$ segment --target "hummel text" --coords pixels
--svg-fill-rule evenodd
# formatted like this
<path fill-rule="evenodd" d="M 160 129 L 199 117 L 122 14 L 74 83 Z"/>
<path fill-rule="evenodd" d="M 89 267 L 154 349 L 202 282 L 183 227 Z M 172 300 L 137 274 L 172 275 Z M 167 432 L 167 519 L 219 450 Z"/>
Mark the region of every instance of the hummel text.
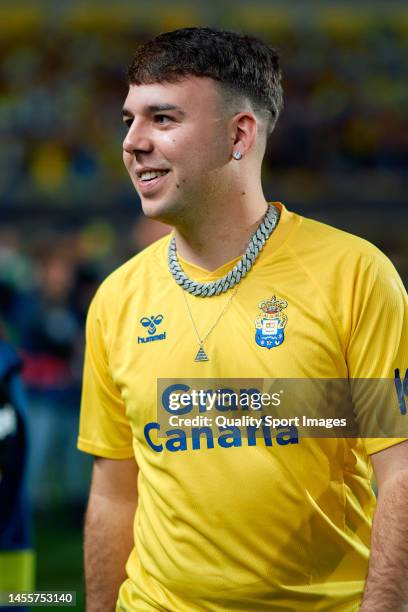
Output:
<path fill-rule="evenodd" d="M 142 337 L 138 336 L 138 343 L 147 343 L 159 340 L 164 340 L 166 337 L 166 332 L 164 332 L 164 333 L 146 337 Z"/>

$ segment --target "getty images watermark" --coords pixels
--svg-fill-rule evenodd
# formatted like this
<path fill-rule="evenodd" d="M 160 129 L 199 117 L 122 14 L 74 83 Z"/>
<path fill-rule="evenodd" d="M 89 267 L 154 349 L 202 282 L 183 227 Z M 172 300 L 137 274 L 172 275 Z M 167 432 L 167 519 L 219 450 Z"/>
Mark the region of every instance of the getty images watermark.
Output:
<path fill-rule="evenodd" d="M 281 407 L 285 391 L 282 389 L 275 392 L 261 392 L 256 386 L 240 388 L 237 392 L 230 388 L 208 389 L 198 389 L 180 382 L 166 387 L 162 395 L 163 405 L 166 411 L 172 414 L 168 418 L 168 424 L 173 427 L 212 427 L 213 425 L 226 428 L 231 427 L 253 427 L 260 429 L 263 425 L 277 429 L 284 427 L 324 427 L 330 429 L 334 427 L 347 427 L 347 418 L 322 418 L 318 419 L 306 416 L 306 414 L 289 417 L 267 414 L 259 414 L 265 409 L 269 410 Z M 194 416 L 185 417 L 187 413 L 198 413 Z M 210 414 L 216 412 L 229 413 L 227 414 Z M 258 416 L 251 414 L 252 411 L 256 411 Z"/>
<path fill-rule="evenodd" d="M 144 423 L 143 432 L 146 442 L 153 451 L 174 453 L 218 449 L 226 450 L 244 446 L 257 446 L 287 448 L 294 444 L 299 444 L 302 438 L 408 438 L 408 417 L 401 408 L 401 386 L 397 380 L 390 379 L 159 379 L 157 386 L 157 408 L 155 418 Z"/>
<path fill-rule="evenodd" d="M 159 379 L 157 389 L 157 417 L 151 428 L 159 438 L 168 436 L 170 428 L 180 428 L 188 437 L 194 433 L 191 428 L 203 427 L 212 428 L 215 434 L 219 428 L 241 428 L 241 435 L 254 434 L 245 428 L 261 429 L 267 427 L 274 429 L 296 427 L 299 434 L 308 437 L 408 437 L 408 417 L 405 410 L 401 410 L 401 380 L 387 379 Z"/>

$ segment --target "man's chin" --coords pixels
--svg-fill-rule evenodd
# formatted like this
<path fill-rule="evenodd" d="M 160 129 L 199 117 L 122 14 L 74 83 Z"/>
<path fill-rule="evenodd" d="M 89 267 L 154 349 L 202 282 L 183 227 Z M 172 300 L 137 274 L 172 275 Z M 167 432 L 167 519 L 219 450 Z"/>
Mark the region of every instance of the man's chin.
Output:
<path fill-rule="evenodd" d="M 150 219 L 162 222 L 170 225 L 174 225 L 179 211 L 180 211 L 180 207 L 175 203 L 160 201 L 156 201 L 141 197 L 141 202 L 143 214 Z"/>

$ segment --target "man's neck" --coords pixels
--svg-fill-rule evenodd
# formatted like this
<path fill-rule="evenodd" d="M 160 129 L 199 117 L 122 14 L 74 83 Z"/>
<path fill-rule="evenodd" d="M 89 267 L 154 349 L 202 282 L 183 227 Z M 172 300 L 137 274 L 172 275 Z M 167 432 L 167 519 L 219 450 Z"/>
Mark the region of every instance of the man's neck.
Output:
<path fill-rule="evenodd" d="M 262 196 L 254 200 L 239 200 L 228 207 L 224 205 L 207 210 L 196 222 L 188 227 L 179 227 L 175 228 L 176 241 L 178 254 L 184 259 L 207 270 L 212 271 L 243 254 L 253 234 L 264 216 L 267 209 L 267 203 Z"/>

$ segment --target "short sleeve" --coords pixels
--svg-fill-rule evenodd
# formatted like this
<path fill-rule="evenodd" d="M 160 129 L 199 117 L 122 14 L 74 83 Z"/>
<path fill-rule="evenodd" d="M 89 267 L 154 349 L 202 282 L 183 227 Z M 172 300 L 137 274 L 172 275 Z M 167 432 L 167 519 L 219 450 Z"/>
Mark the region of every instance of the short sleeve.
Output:
<path fill-rule="evenodd" d="M 104 339 L 103 326 L 101 312 L 101 297 L 99 291 L 92 302 L 88 312 L 86 327 L 86 342 L 81 405 L 78 448 L 83 451 L 98 456 L 115 459 L 125 459 L 133 456 L 131 427 L 126 416 L 126 409 L 119 390 L 113 380 L 110 372 L 108 360 L 108 353 Z"/>
<path fill-rule="evenodd" d="M 389 431 L 398 432 L 398 438 L 391 435 L 373 438 L 365 438 L 364 441 L 368 454 L 377 452 L 404 440 L 408 433 L 408 416 L 403 417 L 399 409 L 395 380 L 397 373 L 404 374 L 408 366 L 408 297 L 400 278 L 392 263 L 381 253 L 379 253 L 356 282 L 353 303 L 352 328 L 347 351 L 347 359 L 349 378 L 357 390 L 357 400 L 354 404 L 357 417 L 371 418 L 371 431 L 382 430 L 380 424 L 384 418 Z M 405 437 L 400 437 L 401 433 L 406 431 Z"/>

